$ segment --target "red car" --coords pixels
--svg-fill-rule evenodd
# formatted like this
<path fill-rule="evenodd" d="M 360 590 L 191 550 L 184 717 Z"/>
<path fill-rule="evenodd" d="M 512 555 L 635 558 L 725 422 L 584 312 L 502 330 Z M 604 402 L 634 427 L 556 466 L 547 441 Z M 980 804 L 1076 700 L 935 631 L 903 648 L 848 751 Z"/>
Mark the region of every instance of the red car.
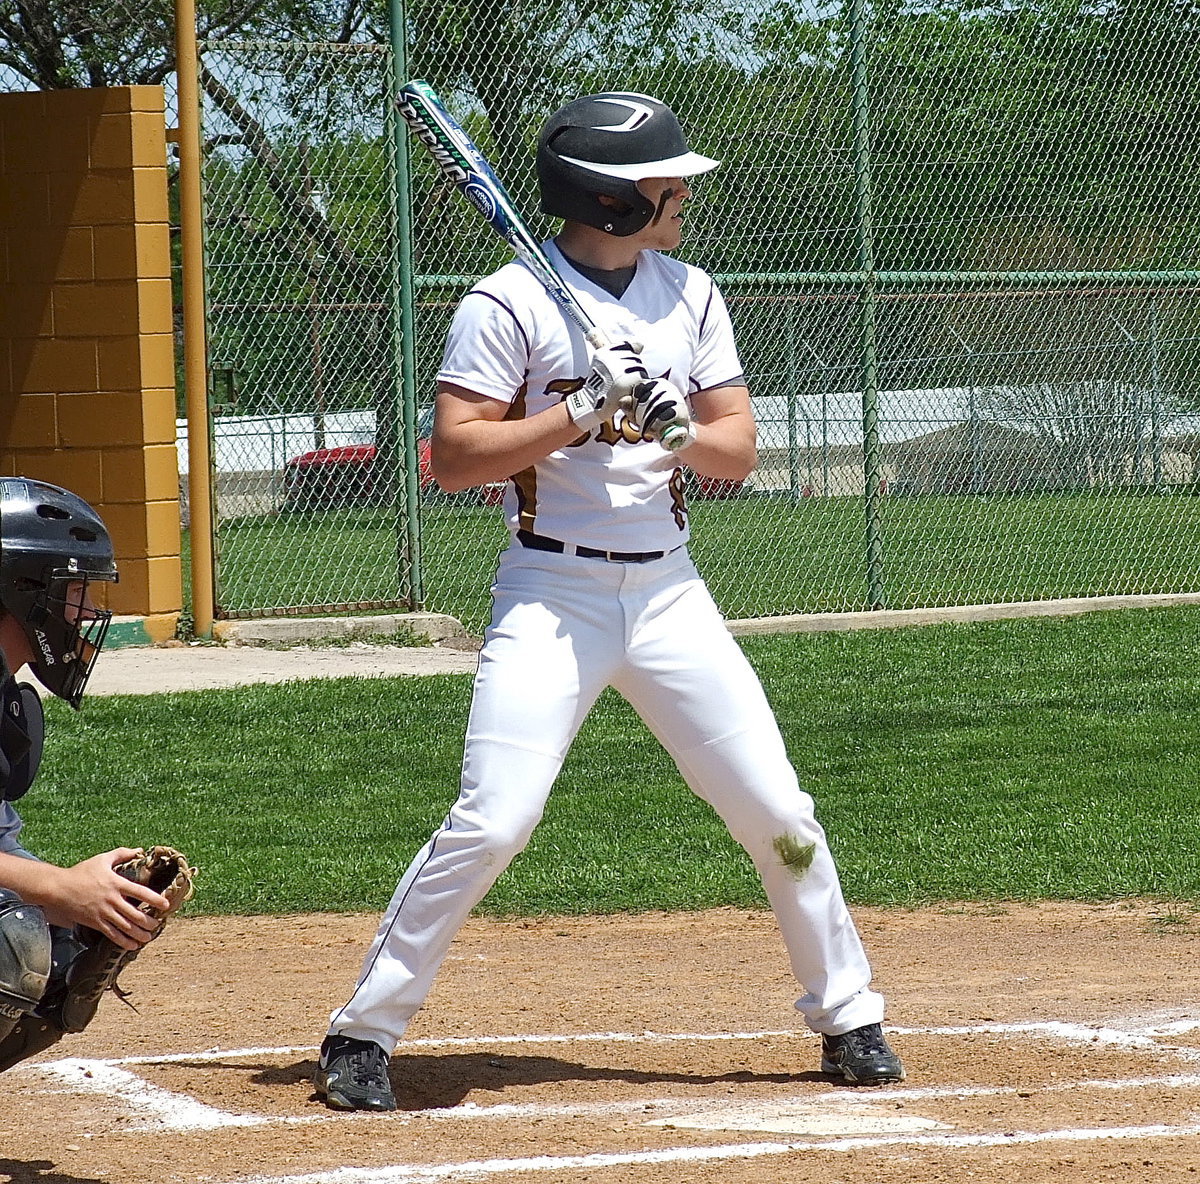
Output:
<path fill-rule="evenodd" d="M 283 511 L 322 510 L 355 506 L 379 505 L 384 499 L 385 492 L 376 473 L 377 447 L 373 444 L 355 444 L 311 450 L 290 458 L 284 466 L 284 490 Z M 429 483 L 428 440 L 421 440 L 418 445 L 419 469 L 419 484 L 423 487 Z"/>
<path fill-rule="evenodd" d="M 375 444 L 360 443 L 311 450 L 291 458 L 284 464 L 284 511 L 317 510 L 384 504 L 388 499 L 384 476 L 377 471 L 377 448 Z M 433 419 L 433 408 L 426 408 L 419 415 L 417 425 L 418 488 L 422 493 L 435 492 L 437 488 L 431 472 L 430 441 Z M 497 505 L 503 501 L 504 483 L 496 483 L 479 488 L 478 493 L 485 505 Z"/>

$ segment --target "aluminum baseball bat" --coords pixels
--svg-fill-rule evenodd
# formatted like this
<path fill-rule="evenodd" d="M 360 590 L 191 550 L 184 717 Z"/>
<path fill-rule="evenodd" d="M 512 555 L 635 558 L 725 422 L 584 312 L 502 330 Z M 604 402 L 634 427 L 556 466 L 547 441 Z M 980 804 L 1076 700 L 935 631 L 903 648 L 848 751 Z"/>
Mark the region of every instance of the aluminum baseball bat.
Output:
<path fill-rule="evenodd" d="M 606 337 L 564 282 L 516 209 L 511 197 L 471 138 L 450 114 L 433 88 L 423 81 L 415 80 L 404 86 L 397 98 L 397 109 L 419 140 L 425 145 L 444 174 L 482 215 L 484 219 L 530 269 L 559 306 L 582 331 L 592 348 L 601 348 L 608 344 Z"/>

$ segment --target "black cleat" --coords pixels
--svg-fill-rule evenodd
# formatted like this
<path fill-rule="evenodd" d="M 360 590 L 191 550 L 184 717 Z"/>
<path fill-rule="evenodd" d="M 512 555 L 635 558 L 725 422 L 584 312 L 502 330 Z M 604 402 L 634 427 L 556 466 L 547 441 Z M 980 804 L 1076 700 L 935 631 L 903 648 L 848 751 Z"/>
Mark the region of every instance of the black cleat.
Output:
<path fill-rule="evenodd" d="M 904 1080 L 905 1074 L 900 1058 L 892 1051 L 885 1038 L 880 1024 L 876 1023 L 863 1026 L 837 1036 L 823 1035 L 822 1040 L 821 1072 L 840 1077 L 845 1083 L 859 1085 L 881 1085 Z"/>
<path fill-rule="evenodd" d="M 389 1055 L 376 1043 L 342 1035 L 328 1035 L 322 1044 L 314 1081 L 316 1092 L 332 1110 L 394 1111 L 397 1106 L 388 1075 Z"/>

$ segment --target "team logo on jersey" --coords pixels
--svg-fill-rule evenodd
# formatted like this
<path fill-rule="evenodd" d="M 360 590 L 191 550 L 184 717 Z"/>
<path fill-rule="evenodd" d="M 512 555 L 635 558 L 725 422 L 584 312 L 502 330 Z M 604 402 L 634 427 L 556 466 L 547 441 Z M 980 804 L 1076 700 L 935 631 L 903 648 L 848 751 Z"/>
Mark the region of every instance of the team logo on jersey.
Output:
<path fill-rule="evenodd" d="M 608 132 L 621 133 L 634 131 L 649 119 L 653 117 L 654 112 L 649 106 L 631 99 L 609 97 L 602 100 L 606 104 L 621 106 L 629 109 L 631 113 L 624 123 L 617 125 L 604 125 L 594 126 L 594 130 Z"/>

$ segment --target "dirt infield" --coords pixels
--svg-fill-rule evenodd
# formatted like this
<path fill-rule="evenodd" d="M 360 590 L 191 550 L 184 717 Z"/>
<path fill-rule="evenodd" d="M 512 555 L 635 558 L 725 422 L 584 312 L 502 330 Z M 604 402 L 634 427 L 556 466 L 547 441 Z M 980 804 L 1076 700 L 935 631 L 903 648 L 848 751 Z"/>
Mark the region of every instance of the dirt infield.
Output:
<path fill-rule="evenodd" d="M 401 1110 L 389 1115 L 334 1115 L 312 1099 L 310 1076 L 326 1016 L 350 988 L 376 917 L 180 918 L 125 974 L 135 1011 L 110 997 L 93 1026 L 5 1075 L 0 1112 L 0 1180 L 18 1184 L 282 1180 L 303 1184 L 398 1184 L 444 1180 L 592 1182 L 596 1184 L 748 1184 L 764 1180 L 832 1184 L 938 1184 L 945 1181 L 1196 1181 L 1200 1159 L 1200 919 L 1185 908 L 1141 903 L 856 911 L 889 1007 L 888 1024 L 910 1074 L 902 1085 L 869 1091 L 833 1086 L 817 1072 L 818 1041 L 797 1027 L 792 984 L 771 915 L 741 911 L 467 923 L 391 1071 Z"/>

